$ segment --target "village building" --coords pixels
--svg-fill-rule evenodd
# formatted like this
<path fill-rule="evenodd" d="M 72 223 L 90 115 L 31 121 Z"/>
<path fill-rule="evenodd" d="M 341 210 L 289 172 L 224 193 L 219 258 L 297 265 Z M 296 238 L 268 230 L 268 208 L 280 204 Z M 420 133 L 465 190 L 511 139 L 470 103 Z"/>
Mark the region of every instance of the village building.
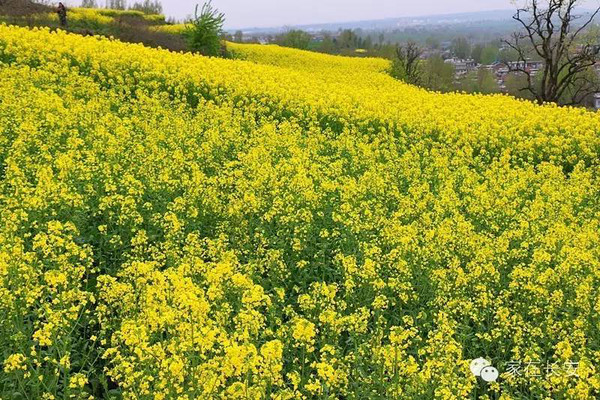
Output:
<path fill-rule="evenodd" d="M 453 65 L 455 69 L 456 76 L 461 76 L 466 74 L 477 69 L 479 64 L 472 59 L 465 59 L 452 58 L 445 60 L 445 62 Z"/>

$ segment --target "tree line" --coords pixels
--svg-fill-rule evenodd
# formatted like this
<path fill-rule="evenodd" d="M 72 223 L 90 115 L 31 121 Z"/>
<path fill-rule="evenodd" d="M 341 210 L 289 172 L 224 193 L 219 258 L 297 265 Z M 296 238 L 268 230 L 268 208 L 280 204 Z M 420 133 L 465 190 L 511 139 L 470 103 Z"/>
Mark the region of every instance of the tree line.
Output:
<path fill-rule="evenodd" d="M 147 14 L 162 14 L 163 10 L 162 3 L 158 0 L 150 0 L 136 1 L 132 4 L 128 6 L 126 0 L 106 0 L 105 4 L 105 8 L 109 9 L 122 10 L 129 9 L 143 12 Z M 99 4 L 97 0 L 82 0 L 81 7 L 86 8 L 100 8 Z"/>

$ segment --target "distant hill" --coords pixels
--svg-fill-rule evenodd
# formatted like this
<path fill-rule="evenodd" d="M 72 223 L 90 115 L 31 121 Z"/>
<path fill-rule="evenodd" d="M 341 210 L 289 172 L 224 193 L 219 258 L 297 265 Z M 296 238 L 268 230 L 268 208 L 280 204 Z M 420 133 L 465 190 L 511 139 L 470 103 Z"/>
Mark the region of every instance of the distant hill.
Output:
<path fill-rule="evenodd" d="M 461 24 L 475 24 L 483 22 L 512 22 L 511 18 L 514 14 L 514 10 L 498 10 L 494 11 L 490 11 L 422 16 L 399 17 L 375 20 L 352 21 L 346 22 L 313 24 L 292 26 L 287 26 L 267 28 L 249 28 L 243 29 L 244 32 L 251 33 L 279 33 L 287 29 L 292 28 L 300 29 L 308 31 L 336 31 L 340 29 L 388 30 L 409 28 L 443 26 Z"/>
<path fill-rule="evenodd" d="M 514 8 L 506 10 L 499 10 L 475 12 L 421 16 L 398 17 L 384 19 L 314 24 L 275 27 L 267 28 L 250 28 L 242 29 L 244 33 L 253 34 L 275 34 L 283 32 L 291 28 L 304 30 L 309 32 L 328 31 L 336 31 L 342 29 L 359 29 L 375 31 L 403 30 L 414 29 L 444 29 L 458 27 L 466 31 L 484 29 L 498 31 L 512 31 L 519 24 L 512 19 L 515 12 Z M 582 9 L 579 13 L 586 14 L 592 10 Z"/>

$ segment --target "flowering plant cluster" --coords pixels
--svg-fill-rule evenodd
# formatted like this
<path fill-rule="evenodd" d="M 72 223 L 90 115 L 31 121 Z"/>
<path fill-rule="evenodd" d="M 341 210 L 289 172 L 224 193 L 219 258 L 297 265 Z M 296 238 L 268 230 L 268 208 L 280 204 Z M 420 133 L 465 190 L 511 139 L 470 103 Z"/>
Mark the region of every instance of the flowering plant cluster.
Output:
<path fill-rule="evenodd" d="M 600 116 L 580 109 L 536 105 L 507 97 L 433 93 L 397 82 L 385 74 L 386 61 L 335 57 L 270 46 L 234 45 L 247 60 L 223 60 L 147 48 L 110 39 L 0 25 L 0 328 L 0 398 L 249 399 L 592 399 L 600 397 Z M 484 383 L 470 372 L 469 362 L 483 355 L 496 365 L 545 359 L 552 363 L 577 362 L 574 374 L 531 377 L 504 371 L 495 382 Z"/>

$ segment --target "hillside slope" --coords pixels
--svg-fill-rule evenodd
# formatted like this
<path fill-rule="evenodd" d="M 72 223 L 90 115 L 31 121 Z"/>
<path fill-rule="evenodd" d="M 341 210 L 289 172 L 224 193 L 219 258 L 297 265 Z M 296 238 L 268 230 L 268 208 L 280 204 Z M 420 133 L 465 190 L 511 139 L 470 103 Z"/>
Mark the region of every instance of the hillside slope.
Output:
<path fill-rule="evenodd" d="M 100 35 L 108 37 L 113 37 L 125 42 L 142 43 L 147 46 L 164 48 L 175 51 L 185 51 L 188 47 L 182 35 L 184 24 L 172 24 L 167 22 L 164 15 L 154 14 L 146 14 L 141 11 L 133 10 L 102 9 L 67 7 L 67 28 L 61 26 L 54 6 L 45 5 L 29 0 L 2 0 L 0 4 L 0 23 L 5 23 L 9 25 L 26 26 L 30 28 L 37 27 L 47 27 L 53 29 L 65 29 L 71 32 L 84 35 Z"/>
<path fill-rule="evenodd" d="M 555 398 L 592 399 L 600 395 L 600 183 L 598 174 L 600 115 L 580 109 L 539 106 L 507 97 L 433 93 L 397 82 L 385 74 L 386 61 L 329 56 L 270 46 L 233 45 L 247 60 L 224 60 L 158 50 L 101 38 L 1 25 L 0 30 L 0 317 L 0 398 L 217 398 L 462 399 L 485 395 L 505 399 Z M 502 374 L 497 384 L 484 384 L 468 371 L 471 358 L 488 357 Z M 556 374 L 510 375 L 510 362 L 541 366 L 554 365 Z"/>

